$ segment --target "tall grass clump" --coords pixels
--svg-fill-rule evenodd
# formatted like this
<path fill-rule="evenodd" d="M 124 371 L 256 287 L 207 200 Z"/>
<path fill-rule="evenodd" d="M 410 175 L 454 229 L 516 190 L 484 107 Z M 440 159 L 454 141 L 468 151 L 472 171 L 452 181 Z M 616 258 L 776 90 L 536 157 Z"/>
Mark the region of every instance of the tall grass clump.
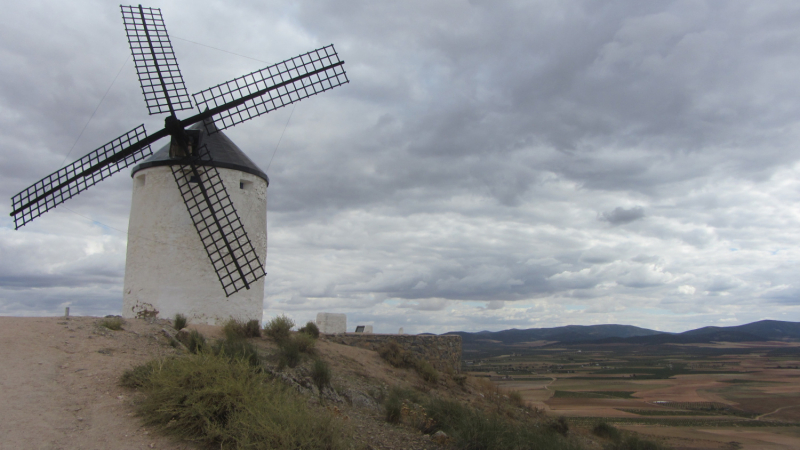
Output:
<path fill-rule="evenodd" d="M 604 447 L 604 450 L 667 450 L 668 448 L 657 442 L 647 439 L 643 439 L 636 435 L 630 435 L 610 445 Z"/>
<path fill-rule="evenodd" d="M 138 406 L 137 412 L 147 426 L 154 427 L 169 435 L 222 449 L 324 449 L 337 450 L 350 448 L 349 435 L 341 422 L 325 411 L 310 410 L 304 397 L 253 368 L 247 361 L 229 358 L 208 352 L 167 359 L 138 372 L 135 384 L 146 397 Z"/>
<path fill-rule="evenodd" d="M 201 333 L 196 330 L 190 330 L 188 334 L 179 333 L 177 336 L 177 339 L 186 346 L 190 353 L 195 354 L 200 353 L 208 349 L 208 345 L 206 339 Z"/>
<path fill-rule="evenodd" d="M 182 314 L 178 313 L 174 316 L 173 323 L 173 327 L 176 331 L 180 331 L 181 329 L 185 328 L 188 322 L 187 317 Z"/>
<path fill-rule="evenodd" d="M 289 339 L 291 329 L 295 326 L 294 321 L 284 315 L 280 315 L 270 320 L 264 328 L 264 333 L 275 342 L 279 344 Z"/>
<path fill-rule="evenodd" d="M 122 330 L 123 321 L 124 320 L 120 317 L 113 316 L 115 317 L 107 317 L 100 321 L 99 326 L 107 328 L 107 329 L 117 331 Z"/>
<path fill-rule="evenodd" d="M 254 367 L 261 367 L 261 358 L 258 353 L 256 348 L 253 344 L 242 339 L 221 339 L 212 345 L 212 352 L 216 355 L 228 358 L 234 360 L 242 360 Z"/>
<path fill-rule="evenodd" d="M 318 326 L 313 321 L 309 321 L 306 325 L 298 330 L 298 331 L 302 333 L 307 334 L 315 339 L 319 339 L 320 332 Z"/>
<path fill-rule="evenodd" d="M 400 368 L 413 368 L 425 381 L 436 384 L 439 380 L 439 373 L 428 361 L 415 357 L 412 353 L 404 349 L 396 341 L 389 341 L 378 349 L 379 356 L 393 366 Z"/>
<path fill-rule="evenodd" d="M 595 435 L 602 438 L 611 440 L 616 442 L 621 439 L 621 433 L 617 428 L 610 424 L 604 421 L 600 421 L 593 427 L 592 432 Z"/>
<path fill-rule="evenodd" d="M 227 340 L 236 340 L 257 337 L 261 337 L 261 330 L 259 321 L 254 319 L 246 322 L 231 318 L 224 323 L 222 331 Z"/>
<path fill-rule="evenodd" d="M 546 428 L 538 427 L 524 418 L 517 419 L 493 412 L 485 412 L 454 401 L 433 398 L 424 404 L 425 410 L 433 426 L 423 432 L 444 431 L 452 440 L 455 447 L 460 449 L 503 450 L 527 450 L 531 449 L 554 450 L 580 450 L 579 445 Z"/>
<path fill-rule="evenodd" d="M 300 363 L 303 354 L 313 355 L 316 341 L 309 335 L 302 333 L 295 333 L 279 341 L 278 348 L 279 367 L 283 367 L 287 366 L 291 368 L 295 367 Z"/>
<path fill-rule="evenodd" d="M 326 387 L 331 385 L 332 373 L 329 365 L 323 360 L 318 358 L 315 359 L 311 369 L 311 379 L 321 392 Z"/>

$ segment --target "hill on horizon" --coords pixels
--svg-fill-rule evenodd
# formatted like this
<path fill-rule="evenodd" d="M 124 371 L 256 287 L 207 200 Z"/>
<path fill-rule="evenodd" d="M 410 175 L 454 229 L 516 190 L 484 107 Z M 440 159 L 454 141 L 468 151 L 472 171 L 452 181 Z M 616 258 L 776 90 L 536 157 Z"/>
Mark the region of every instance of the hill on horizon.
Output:
<path fill-rule="evenodd" d="M 678 333 L 663 332 L 629 325 L 610 324 L 598 325 L 572 325 L 549 328 L 511 329 L 494 332 L 482 331 L 473 333 L 460 331 L 444 333 L 460 335 L 464 345 L 509 345 L 537 341 L 552 341 L 564 344 L 613 343 L 644 344 L 692 343 L 729 342 L 754 342 L 784 340 L 800 340 L 800 322 L 792 322 L 772 320 L 763 320 L 752 323 L 728 327 L 709 326 Z"/>

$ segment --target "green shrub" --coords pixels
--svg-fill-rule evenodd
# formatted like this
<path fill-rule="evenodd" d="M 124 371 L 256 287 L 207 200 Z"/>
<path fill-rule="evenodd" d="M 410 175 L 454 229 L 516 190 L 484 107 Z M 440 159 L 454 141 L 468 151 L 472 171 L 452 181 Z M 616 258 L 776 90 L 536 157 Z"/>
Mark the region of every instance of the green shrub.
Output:
<path fill-rule="evenodd" d="M 579 449 L 580 445 L 554 433 L 544 430 L 528 420 L 513 419 L 495 412 L 489 413 L 456 402 L 433 398 L 424 405 L 433 427 L 423 432 L 444 431 L 451 438 L 455 448 L 474 450 L 519 450 L 540 449 L 545 450 Z"/>
<path fill-rule="evenodd" d="M 254 367 L 261 367 L 261 359 L 254 345 L 253 344 L 242 339 L 223 339 L 218 341 L 213 345 L 212 350 L 215 355 L 223 356 L 231 359 L 235 359 L 245 361 Z"/>
<path fill-rule="evenodd" d="M 439 374 L 433 366 L 426 360 L 418 359 L 415 363 L 414 368 L 417 373 L 427 382 L 432 383 L 437 383 L 439 380 Z"/>
<path fill-rule="evenodd" d="M 123 320 L 121 317 L 114 316 L 112 317 L 107 317 L 100 321 L 99 325 L 108 329 L 117 331 L 122 330 Z"/>
<path fill-rule="evenodd" d="M 525 406 L 525 403 L 521 393 L 520 392 L 515 390 L 512 390 L 508 392 L 509 401 L 510 401 L 512 405 L 519 407 L 521 407 Z"/>
<path fill-rule="evenodd" d="M 621 437 L 620 431 L 612 425 L 604 421 L 599 422 L 593 427 L 592 432 L 596 436 L 614 441 L 619 441 Z"/>
<path fill-rule="evenodd" d="M 411 353 L 405 350 L 395 341 L 389 341 L 378 349 L 378 354 L 392 366 L 400 368 L 411 368 L 415 367 L 416 359 Z"/>
<path fill-rule="evenodd" d="M 278 350 L 279 368 L 287 367 L 294 368 L 300 363 L 302 354 L 296 340 L 292 339 L 287 339 L 280 344 Z"/>
<path fill-rule="evenodd" d="M 201 333 L 196 330 L 192 330 L 187 334 L 179 334 L 178 339 L 186 346 L 190 353 L 196 354 L 202 352 L 206 350 L 208 346 L 205 337 Z"/>
<path fill-rule="evenodd" d="M 173 323 L 173 328 L 178 331 L 186 327 L 187 323 L 187 318 L 183 314 L 177 313 L 174 318 Z"/>
<path fill-rule="evenodd" d="M 314 363 L 311 370 L 311 377 L 314 383 L 318 388 L 321 392 L 326 386 L 330 386 L 332 375 L 331 370 L 329 366 L 326 362 L 318 358 L 314 360 Z"/>
<path fill-rule="evenodd" d="M 256 337 L 261 337 L 261 330 L 259 321 L 253 320 L 245 322 L 231 318 L 223 326 L 223 333 L 228 340 L 235 340 Z"/>
<path fill-rule="evenodd" d="M 409 401 L 413 403 L 419 403 L 421 400 L 418 394 L 411 390 L 393 386 L 389 390 L 385 397 L 383 404 L 386 411 L 385 417 L 387 422 L 392 423 L 399 423 L 402 418 L 402 407 L 404 401 Z"/>
<path fill-rule="evenodd" d="M 144 387 L 155 371 L 160 370 L 159 362 L 155 360 L 142 365 L 124 371 L 120 381 L 120 385 L 125 387 L 134 388 Z"/>
<path fill-rule="evenodd" d="M 264 333 L 275 342 L 279 344 L 289 339 L 291 329 L 295 326 L 294 321 L 284 315 L 280 315 L 270 320 L 266 325 L 264 329 Z"/>
<path fill-rule="evenodd" d="M 347 430 L 327 411 L 310 409 L 304 397 L 256 370 L 247 361 L 226 358 L 205 352 L 165 360 L 152 370 L 143 371 L 149 374 L 145 383 L 139 385 L 146 398 L 138 405 L 138 413 L 146 426 L 151 426 L 171 435 L 221 449 L 323 449 L 339 450 L 351 447 Z"/>
<path fill-rule="evenodd" d="M 318 327 L 315 322 L 309 321 L 306 325 L 298 330 L 299 332 L 307 334 L 315 339 L 319 339 L 320 332 Z"/>
<path fill-rule="evenodd" d="M 559 434 L 563 436 L 567 435 L 569 431 L 569 424 L 564 417 L 559 417 L 555 420 L 551 421 L 548 425 L 548 429 Z"/>
<path fill-rule="evenodd" d="M 666 450 L 666 447 L 654 441 L 639 438 L 637 435 L 631 435 L 619 441 L 603 448 L 605 450 Z"/>
<path fill-rule="evenodd" d="M 308 334 L 302 333 L 297 333 L 290 337 L 290 340 L 294 342 L 298 349 L 301 353 L 312 354 L 314 353 L 315 346 L 316 340 Z"/>

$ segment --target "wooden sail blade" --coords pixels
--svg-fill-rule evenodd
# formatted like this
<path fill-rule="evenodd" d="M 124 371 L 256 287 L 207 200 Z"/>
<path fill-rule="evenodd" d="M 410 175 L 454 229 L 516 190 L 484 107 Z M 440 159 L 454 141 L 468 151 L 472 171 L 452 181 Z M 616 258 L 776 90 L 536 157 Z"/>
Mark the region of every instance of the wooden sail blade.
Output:
<path fill-rule="evenodd" d="M 308 97 L 334 88 L 349 82 L 343 64 L 333 46 L 329 45 L 199 92 L 193 95 L 194 101 L 201 113 L 197 116 L 202 120 L 208 116 L 213 117 L 218 129 L 222 130 Z M 216 132 L 208 129 L 209 133 Z"/>
<path fill-rule="evenodd" d="M 148 110 L 151 115 L 168 112 L 174 115 L 175 111 L 191 109 L 192 105 L 181 74 L 161 13 L 160 9 L 137 6 L 121 6 L 124 24 L 137 73 Z"/>
<path fill-rule="evenodd" d="M 250 289 L 250 285 L 267 274 L 246 232 L 216 167 L 201 165 L 203 161 L 210 161 L 210 156 L 205 146 L 200 146 L 198 160 L 188 159 L 185 164 L 171 166 L 173 175 L 196 230 L 227 297 L 243 289 Z"/>
<path fill-rule="evenodd" d="M 11 215 L 14 219 L 16 230 L 72 197 L 125 168 L 151 155 L 150 143 L 162 137 L 160 133 L 148 137 L 143 124 L 46 177 L 12 197 L 12 211 Z"/>

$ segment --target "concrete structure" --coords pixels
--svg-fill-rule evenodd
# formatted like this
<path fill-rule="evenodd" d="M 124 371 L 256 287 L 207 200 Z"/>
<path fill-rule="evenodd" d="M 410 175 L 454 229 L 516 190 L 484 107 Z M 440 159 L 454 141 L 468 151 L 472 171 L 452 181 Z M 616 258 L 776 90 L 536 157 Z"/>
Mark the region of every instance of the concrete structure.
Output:
<path fill-rule="evenodd" d="M 231 318 L 261 321 L 264 289 L 264 277 L 252 284 L 250 288 L 226 297 L 216 273 L 190 217 L 171 170 L 174 160 L 169 158 L 169 144 L 133 169 L 133 197 L 129 222 L 127 254 L 123 296 L 123 317 L 150 317 L 171 318 L 177 313 L 183 314 L 193 323 L 219 324 Z M 206 145 L 213 159 L 212 165 L 216 167 L 249 237 L 262 263 L 266 260 L 267 237 L 266 217 L 268 177 L 221 131 L 208 136 L 201 122 L 189 128 L 202 130 L 200 143 Z"/>
<path fill-rule="evenodd" d="M 316 319 L 316 323 L 321 333 L 328 334 L 341 334 L 346 333 L 346 314 L 326 313 L 318 313 Z"/>

